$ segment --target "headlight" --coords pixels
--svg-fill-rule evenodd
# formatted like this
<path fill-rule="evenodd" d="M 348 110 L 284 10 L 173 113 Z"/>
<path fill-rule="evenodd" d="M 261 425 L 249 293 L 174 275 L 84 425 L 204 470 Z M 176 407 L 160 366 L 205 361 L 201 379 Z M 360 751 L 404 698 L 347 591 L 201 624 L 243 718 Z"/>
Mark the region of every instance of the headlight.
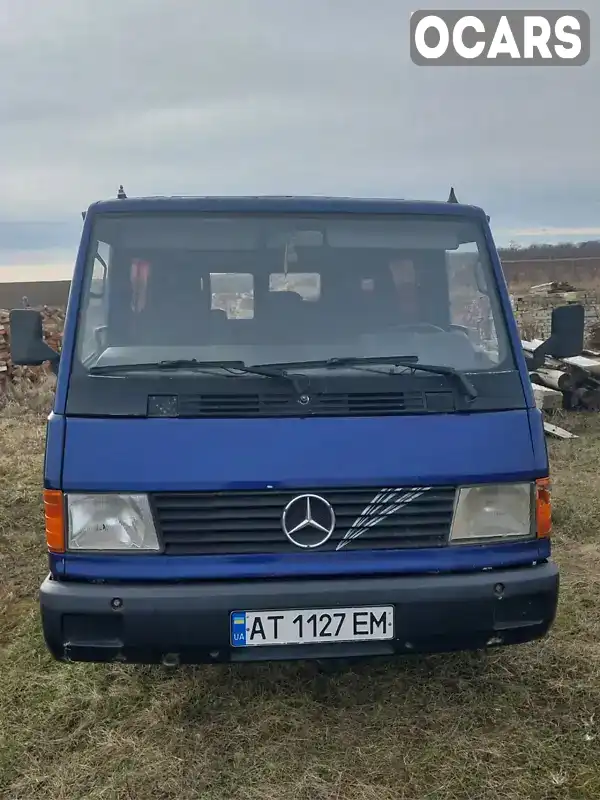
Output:
<path fill-rule="evenodd" d="M 68 529 L 67 534 L 67 547 L 71 550 L 102 551 L 156 551 L 160 549 L 147 495 L 111 494 L 67 494 Z"/>
<path fill-rule="evenodd" d="M 485 485 L 461 488 L 456 501 L 450 537 L 450 542 L 463 543 L 496 540 L 500 541 L 518 538 L 533 538 L 535 534 L 535 523 L 534 484 L 529 483 Z"/>

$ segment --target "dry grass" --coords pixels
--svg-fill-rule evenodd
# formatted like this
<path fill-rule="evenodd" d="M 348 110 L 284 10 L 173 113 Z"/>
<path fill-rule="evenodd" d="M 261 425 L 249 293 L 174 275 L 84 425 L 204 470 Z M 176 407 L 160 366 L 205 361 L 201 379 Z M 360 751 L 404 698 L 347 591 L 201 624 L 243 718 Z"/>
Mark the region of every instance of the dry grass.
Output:
<path fill-rule="evenodd" d="M 205 798 L 209 800 L 450 800 L 468 798 L 526 800 L 583 799 L 600 797 L 600 616 L 598 610 L 600 594 L 600 420 L 577 417 L 583 439 L 551 444 L 556 504 L 556 553 L 563 575 L 559 618 L 550 636 L 542 642 L 480 655 L 455 655 L 372 663 L 324 675 L 309 665 L 210 667 L 167 672 L 161 668 L 57 664 L 47 656 L 39 630 L 36 590 L 45 571 L 40 494 L 43 454 L 43 418 L 32 414 L 0 418 L 0 574 L 0 797 L 12 800 L 158 800 Z"/>
<path fill-rule="evenodd" d="M 33 383 L 27 380 L 19 380 L 7 384 L 6 389 L 0 393 L 0 413 L 4 418 L 11 417 L 22 417 L 24 413 L 31 414 L 44 415 L 52 405 L 56 380 L 52 374 L 42 374 L 37 382 Z"/>
<path fill-rule="evenodd" d="M 536 260 L 515 262 L 511 263 L 507 260 L 503 260 L 503 270 L 507 281 L 511 289 L 517 292 L 525 290 L 534 285 L 554 281 L 566 281 L 580 290 L 598 290 L 600 283 L 598 276 L 600 264 L 600 258 L 590 259 L 553 258 L 549 260 Z"/>

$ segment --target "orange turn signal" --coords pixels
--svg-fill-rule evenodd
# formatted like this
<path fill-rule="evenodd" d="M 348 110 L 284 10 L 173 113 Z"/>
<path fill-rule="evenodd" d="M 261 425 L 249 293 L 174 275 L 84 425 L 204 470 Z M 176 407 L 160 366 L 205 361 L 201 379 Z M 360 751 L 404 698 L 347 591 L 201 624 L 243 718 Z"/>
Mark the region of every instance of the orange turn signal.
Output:
<path fill-rule="evenodd" d="M 48 550 L 55 553 L 65 553 L 65 532 L 64 505 L 63 492 L 56 490 L 44 489 L 43 497 L 44 503 L 45 525 L 46 538 Z"/>
<path fill-rule="evenodd" d="M 537 538 L 547 538 L 551 535 L 552 525 L 551 502 L 550 478 L 544 478 L 536 480 L 536 512 Z"/>

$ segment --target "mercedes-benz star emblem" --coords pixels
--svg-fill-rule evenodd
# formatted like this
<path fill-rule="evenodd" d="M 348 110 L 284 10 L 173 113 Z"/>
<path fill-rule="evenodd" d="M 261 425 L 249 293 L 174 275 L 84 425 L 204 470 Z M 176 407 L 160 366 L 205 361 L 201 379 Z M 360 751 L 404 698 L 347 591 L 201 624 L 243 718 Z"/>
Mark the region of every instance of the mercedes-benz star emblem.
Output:
<path fill-rule="evenodd" d="M 331 536 L 335 528 L 335 515 L 332 507 L 323 497 L 312 494 L 305 494 L 293 498 L 284 508 L 282 516 L 282 528 L 288 540 L 298 547 L 305 549 L 316 548 L 326 543 Z"/>

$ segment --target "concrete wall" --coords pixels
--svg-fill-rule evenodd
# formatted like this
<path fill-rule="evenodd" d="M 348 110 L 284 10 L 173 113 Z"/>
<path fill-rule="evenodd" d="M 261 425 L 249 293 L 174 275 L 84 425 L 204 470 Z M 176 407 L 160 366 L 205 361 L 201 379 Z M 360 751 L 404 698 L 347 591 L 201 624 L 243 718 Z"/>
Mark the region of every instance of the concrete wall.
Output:
<path fill-rule="evenodd" d="M 524 339 L 537 338 L 545 338 L 549 335 L 552 309 L 567 302 L 561 293 L 547 296 L 537 296 L 524 293 L 520 294 L 515 293 L 511 295 L 514 313 L 522 335 Z M 600 326 L 600 291 L 587 290 L 574 292 L 574 299 L 584 305 L 585 311 L 585 333 L 589 346 L 597 347 L 598 330 Z"/>

